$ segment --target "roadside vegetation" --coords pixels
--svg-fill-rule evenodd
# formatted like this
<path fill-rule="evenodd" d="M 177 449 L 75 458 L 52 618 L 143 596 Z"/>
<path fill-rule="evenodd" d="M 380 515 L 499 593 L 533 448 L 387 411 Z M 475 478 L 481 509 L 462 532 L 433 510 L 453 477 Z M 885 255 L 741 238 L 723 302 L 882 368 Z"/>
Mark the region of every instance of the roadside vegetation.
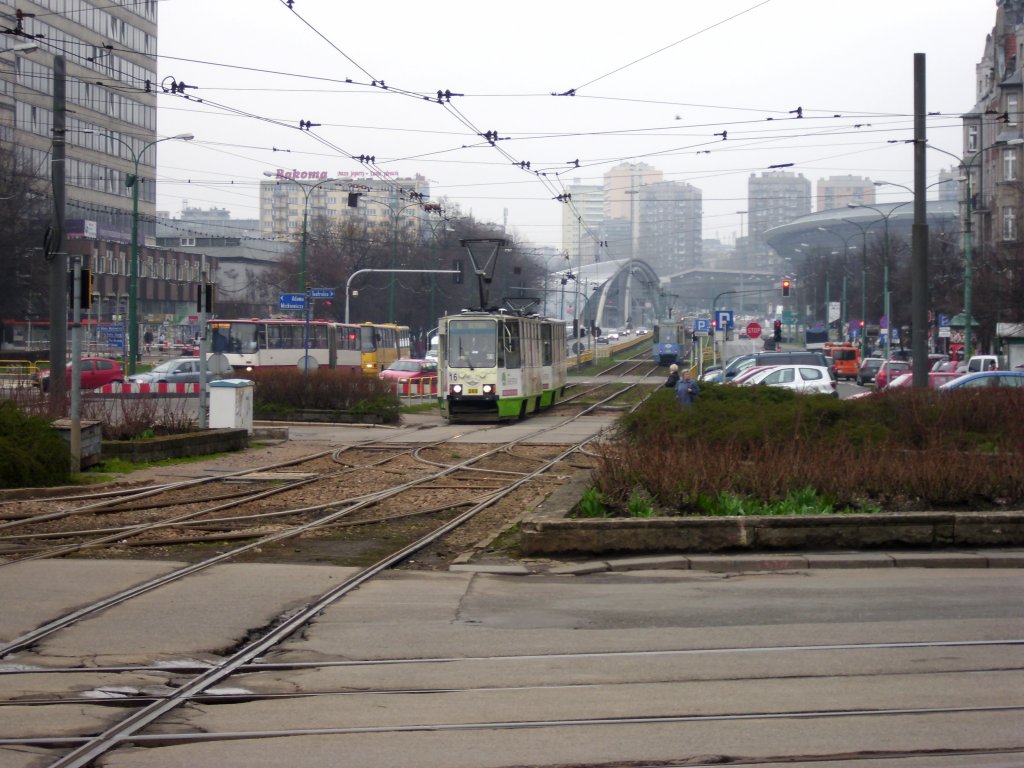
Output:
<path fill-rule="evenodd" d="M 254 393 L 254 417 L 261 419 L 289 419 L 302 412 L 320 411 L 326 420 L 334 419 L 341 421 L 351 417 L 370 417 L 382 423 L 397 423 L 400 415 L 400 402 L 391 385 L 376 378 L 329 369 L 320 369 L 306 373 L 295 369 L 267 369 L 251 373 L 247 376 L 255 382 Z"/>
<path fill-rule="evenodd" d="M 938 509 L 997 509 L 1024 505 L 1024 420 L 1015 417 L 1024 410 L 1024 390 L 946 392 L 907 390 L 847 401 L 821 396 L 801 396 L 777 388 L 706 385 L 696 405 L 680 409 L 670 391 L 657 391 L 643 407 L 622 418 L 615 438 L 601 449 L 593 490 L 608 513 L 626 515 L 638 507 L 637 498 L 647 499 L 652 512 L 660 515 L 793 514 Z"/>
<path fill-rule="evenodd" d="M 33 486 L 50 486 L 66 484 L 70 477 L 70 452 L 65 442 L 52 427 L 48 418 L 24 414 L 12 400 L 0 401 L 0 488 L 11 488 Z"/>

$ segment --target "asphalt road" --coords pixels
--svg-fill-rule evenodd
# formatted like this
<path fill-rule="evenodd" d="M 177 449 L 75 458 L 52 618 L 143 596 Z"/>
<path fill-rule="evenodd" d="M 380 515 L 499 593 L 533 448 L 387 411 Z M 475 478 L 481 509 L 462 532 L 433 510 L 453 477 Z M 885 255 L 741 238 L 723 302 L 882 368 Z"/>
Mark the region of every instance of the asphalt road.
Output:
<path fill-rule="evenodd" d="M 815 768 L 1004 768 L 1024 765 L 1024 571 L 904 568 L 832 571 L 717 573 L 638 571 L 582 576 L 511 576 L 482 572 L 396 572 L 371 582 L 324 611 L 314 623 L 266 658 L 276 663 L 305 662 L 307 667 L 270 669 L 236 676 L 220 688 L 243 698 L 187 706 L 99 763 L 105 767 L 168 768 L 184 765 L 499 768 L 518 766 L 755 765 Z M 201 580 L 91 618 L 5 664 L 4 699 L 51 695 L 63 685 L 82 692 L 175 685 L 174 662 L 206 657 L 237 644 L 248 626 L 262 624 L 346 575 L 344 568 L 235 565 L 215 569 Z M 71 561 L 0 570 L 0 595 L 17 610 L 0 612 L 0 633 L 7 638 L 24 623 L 145 575 L 155 566 L 142 566 L 136 575 L 126 562 Z M 79 704 L 58 709 L 7 704 L 2 732 L 53 735 L 91 732 L 123 712 L 119 707 Z M 150 663 L 157 660 L 173 669 L 46 675 L 47 666 Z M 0 747 L 0 766 L 50 765 L 29 751 Z"/>

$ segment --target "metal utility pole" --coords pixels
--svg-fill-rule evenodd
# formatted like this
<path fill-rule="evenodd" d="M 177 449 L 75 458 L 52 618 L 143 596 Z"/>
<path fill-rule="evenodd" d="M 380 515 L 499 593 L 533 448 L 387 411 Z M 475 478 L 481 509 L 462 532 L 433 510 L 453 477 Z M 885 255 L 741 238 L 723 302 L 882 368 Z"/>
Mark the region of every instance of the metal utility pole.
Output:
<path fill-rule="evenodd" d="M 912 231 L 912 365 L 913 387 L 928 388 L 928 365 L 928 243 L 926 164 L 926 58 L 924 53 L 914 53 L 914 60 L 915 127 L 914 144 L 914 220 Z"/>
<path fill-rule="evenodd" d="M 82 257 L 78 255 L 73 257 L 72 322 L 71 400 L 70 421 L 70 452 L 71 472 L 78 473 L 81 468 L 81 310 L 83 288 L 82 283 Z M 51 369 L 51 387 L 54 374 Z"/>
<path fill-rule="evenodd" d="M 67 256 L 64 250 L 65 218 L 65 137 L 66 115 L 66 61 L 61 54 L 54 57 L 53 104 L 53 137 L 51 159 L 51 173 L 54 204 L 54 215 L 44 252 L 50 263 L 50 311 L 49 315 L 50 335 L 49 358 L 50 372 L 49 385 L 52 410 L 59 404 L 62 414 L 67 388 L 65 373 L 67 358 Z"/>

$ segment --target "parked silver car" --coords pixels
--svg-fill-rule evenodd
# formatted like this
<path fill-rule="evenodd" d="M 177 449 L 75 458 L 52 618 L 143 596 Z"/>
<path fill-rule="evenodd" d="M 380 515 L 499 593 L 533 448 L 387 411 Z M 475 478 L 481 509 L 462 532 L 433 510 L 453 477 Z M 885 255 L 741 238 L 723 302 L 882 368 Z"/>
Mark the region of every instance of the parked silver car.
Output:
<path fill-rule="evenodd" d="M 148 372 L 130 375 L 127 380 L 132 383 L 198 383 L 200 380 L 199 357 L 181 357 L 171 359 L 159 364 Z M 214 361 L 217 356 L 211 356 L 208 360 L 207 377 L 212 380 L 231 373 L 230 367 L 226 371 L 217 366 Z"/>

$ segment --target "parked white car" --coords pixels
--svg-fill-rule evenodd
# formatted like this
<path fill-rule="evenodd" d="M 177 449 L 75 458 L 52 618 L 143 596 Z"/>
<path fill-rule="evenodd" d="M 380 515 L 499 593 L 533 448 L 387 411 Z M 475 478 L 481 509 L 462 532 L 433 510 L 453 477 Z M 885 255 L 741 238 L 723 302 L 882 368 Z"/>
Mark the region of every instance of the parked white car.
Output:
<path fill-rule="evenodd" d="M 827 367 L 819 366 L 792 364 L 794 365 L 777 365 L 755 374 L 746 380 L 741 382 L 739 386 L 752 386 L 761 384 L 789 389 L 805 394 L 824 394 L 838 397 L 836 383 L 832 378 Z"/>

